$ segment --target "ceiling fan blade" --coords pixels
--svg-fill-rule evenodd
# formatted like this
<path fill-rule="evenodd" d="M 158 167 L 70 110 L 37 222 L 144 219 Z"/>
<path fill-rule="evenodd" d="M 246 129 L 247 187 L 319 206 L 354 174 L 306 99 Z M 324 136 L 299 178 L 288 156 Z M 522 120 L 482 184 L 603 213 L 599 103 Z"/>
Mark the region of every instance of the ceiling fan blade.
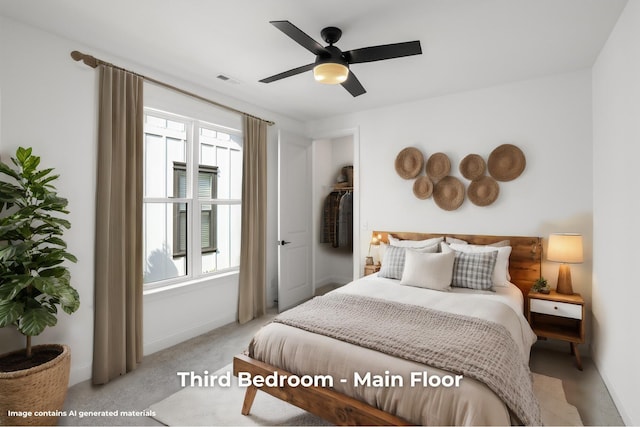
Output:
<path fill-rule="evenodd" d="M 305 48 L 316 55 L 318 55 L 325 52 L 324 47 L 289 21 L 283 20 L 285 21 L 271 21 L 269 22 L 292 39 Z"/>
<path fill-rule="evenodd" d="M 349 64 L 370 62 L 395 58 L 420 54 L 422 53 L 420 41 L 410 41 L 412 42 L 407 42 L 361 48 L 343 52 L 344 56 Z"/>
<path fill-rule="evenodd" d="M 264 83 L 268 83 L 299 74 L 313 69 L 315 64 L 316 63 L 312 63 L 306 65 L 289 70 L 272 76 L 266 78 L 258 81 Z"/>
<path fill-rule="evenodd" d="M 353 97 L 356 97 L 365 93 L 366 91 L 360 82 L 352 71 L 350 70 L 347 80 L 340 84 L 349 92 L 350 92 Z"/>

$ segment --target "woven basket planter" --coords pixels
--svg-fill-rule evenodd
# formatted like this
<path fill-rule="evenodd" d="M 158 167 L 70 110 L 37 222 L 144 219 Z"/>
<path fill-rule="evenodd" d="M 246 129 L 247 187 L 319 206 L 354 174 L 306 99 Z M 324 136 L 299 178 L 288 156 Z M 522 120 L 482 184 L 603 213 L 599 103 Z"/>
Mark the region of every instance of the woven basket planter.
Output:
<path fill-rule="evenodd" d="M 61 354 L 52 360 L 32 368 L 11 372 L 0 372 L 0 425 L 57 425 L 58 418 L 55 413 L 62 410 L 68 387 L 70 367 L 70 348 L 65 345 L 39 345 L 32 348 L 34 352 L 39 348 L 54 348 L 60 350 Z M 8 411 L 32 412 L 33 416 L 25 417 L 8 416 Z"/>

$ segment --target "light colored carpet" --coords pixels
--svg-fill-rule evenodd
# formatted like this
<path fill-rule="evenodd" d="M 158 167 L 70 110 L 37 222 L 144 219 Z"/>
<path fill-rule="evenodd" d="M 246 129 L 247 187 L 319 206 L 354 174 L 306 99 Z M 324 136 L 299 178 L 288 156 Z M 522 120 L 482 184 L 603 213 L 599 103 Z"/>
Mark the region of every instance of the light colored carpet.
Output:
<path fill-rule="evenodd" d="M 238 387 L 232 376 L 232 386 L 227 388 L 215 387 L 188 387 L 151 406 L 149 410 L 156 412 L 154 418 L 165 425 L 174 426 L 190 425 L 195 426 L 211 425 L 224 426 L 287 426 L 291 425 L 302 426 L 330 425 L 325 421 L 307 412 L 264 393 L 258 392 L 251 410 L 251 415 L 243 416 L 240 411 L 246 389 Z M 545 425 L 583 426 L 580 416 L 575 407 L 567 403 L 561 380 L 534 373 L 534 391 L 540 402 L 542 411 L 542 418 Z M 230 364 L 212 375 L 222 374 L 232 371 Z"/>

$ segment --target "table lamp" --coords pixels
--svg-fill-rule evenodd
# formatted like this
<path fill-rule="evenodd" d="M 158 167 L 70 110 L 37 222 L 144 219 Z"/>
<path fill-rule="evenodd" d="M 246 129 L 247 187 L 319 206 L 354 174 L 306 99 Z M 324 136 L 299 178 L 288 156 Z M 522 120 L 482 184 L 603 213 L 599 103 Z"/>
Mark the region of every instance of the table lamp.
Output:
<path fill-rule="evenodd" d="M 377 236 L 372 236 L 371 240 L 370 241 L 368 255 L 366 258 L 366 264 L 369 265 L 373 265 L 373 258 L 371 254 L 371 247 L 373 246 L 377 246 L 381 243 L 382 235 L 380 234 L 375 235 Z"/>
<path fill-rule="evenodd" d="M 567 233 L 555 233 L 550 235 L 549 240 L 547 258 L 549 261 L 562 263 L 559 268 L 556 292 L 560 294 L 573 294 L 570 268 L 568 264 L 573 263 L 583 263 L 583 242 L 581 234 Z"/>

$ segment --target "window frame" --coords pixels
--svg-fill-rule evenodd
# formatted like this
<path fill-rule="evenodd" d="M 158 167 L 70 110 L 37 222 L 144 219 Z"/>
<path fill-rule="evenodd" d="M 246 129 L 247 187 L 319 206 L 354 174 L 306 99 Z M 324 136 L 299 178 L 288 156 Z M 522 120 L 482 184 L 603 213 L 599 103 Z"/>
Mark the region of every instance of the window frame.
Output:
<path fill-rule="evenodd" d="M 145 125 L 143 130 L 144 134 L 154 134 L 153 129 L 147 131 L 146 115 L 184 123 L 186 132 L 185 149 L 186 162 L 179 162 L 185 164 L 186 174 L 192 179 L 187 179 L 186 188 L 187 197 L 175 197 L 168 195 L 164 197 L 151 197 L 143 196 L 143 205 L 150 203 L 166 203 L 173 204 L 177 208 L 183 203 L 187 208 L 187 228 L 186 251 L 186 271 L 185 275 L 142 284 L 145 291 L 156 290 L 166 287 L 170 288 L 195 283 L 199 283 L 203 280 L 239 272 L 239 265 L 218 269 L 206 273 L 202 273 L 202 255 L 218 252 L 217 227 L 218 216 L 217 209 L 212 209 L 214 227 L 209 227 L 216 238 L 211 240 L 216 243 L 215 248 L 201 248 L 201 214 L 203 205 L 227 206 L 232 205 L 241 205 L 241 199 L 217 199 L 217 188 L 213 188 L 212 198 L 199 198 L 197 188 L 199 172 L 203 171 L 216 174 L 216 180 L 220 171 L 218 166 L 206 165 L 199 165 L 201 148 L 200 135 L 200 129 L 208 129 L 242 138 L 242 131 L 192 118 L 144 106 Z M 175 240 L 176 231 L 174 228 L 173 232 Z M 241 143 L 240 152 L 244 149 Z M 166 171 L 173 175 L 174 171 Z M 194 255 L 188 256 L 189 252 Z"/>

